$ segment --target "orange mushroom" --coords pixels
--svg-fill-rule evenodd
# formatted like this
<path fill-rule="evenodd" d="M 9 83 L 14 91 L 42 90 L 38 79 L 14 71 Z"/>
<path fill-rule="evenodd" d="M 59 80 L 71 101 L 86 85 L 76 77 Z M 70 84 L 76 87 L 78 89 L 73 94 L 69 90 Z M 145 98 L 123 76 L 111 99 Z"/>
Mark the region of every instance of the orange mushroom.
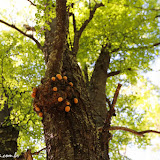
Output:
<path fill-rule="evenodd" d="M 73 83 L 71 82 L 69 82 L 69 84 L 72 88 L 73 87 Z"/>
<path fill-rule="evenodd" d="M 66 101 L 66 105 L 69 106 L 70 104 L 70 102 L 68 101 Z"/>
<path fill-rule="evenodd" d="M 62 102 L 63 100 L 62 96 L 61 98 L 60 96 L 58 99 L 58 102 Z"/>
<path fill-rule="evenodd" d="M 53 91 L 57 92 L 55 91 L 57 91 L 57 87 L 53 87 Z"/>
<path fill-rule="evenodd" d="M 40 110 L 40 109 L 36 104 L 35 106 L 35 111 L 39 112 Z"/>
<path fill-rule="evenodd" d="M 74 103 L 77 104 L 78 103 L 78 99 L 76 98 L 74 98 Z"/>
<path fill-rule="evenodd" d="M 67 76 L 63 76 L 63 79 L 67 81 Z"/>
<path fill-rule="evenodd" d="M 43 117 L 43 113 L 41 111 L 38 115 L 41 117 Z"/>
<path fill-rule="evenodd" d="M 53 82 L 54 81 L 57 79 L 54 77 L 51 78 Z"/>
<path fill-rule="evenodd" d="M 56 76 L 60 81 L 62 78 L 63 77 L 59 74 L 57 74 Z"/>
<path fill-rule="evenodd" d="M 33 92 L 36 92 L 37 90 L 37 88 L 33 88 Z"/>
<path fill-rule="evenodd" d="M 66 106 L 65 108 L 65 112 L 69 112 L 70 110 L 70 106 Z"/>
<path fill-rule="evenodd" d="M 34 98 L 35 98 L 36 94 L 35 92 L 32 92 L 31 97 Z"/>

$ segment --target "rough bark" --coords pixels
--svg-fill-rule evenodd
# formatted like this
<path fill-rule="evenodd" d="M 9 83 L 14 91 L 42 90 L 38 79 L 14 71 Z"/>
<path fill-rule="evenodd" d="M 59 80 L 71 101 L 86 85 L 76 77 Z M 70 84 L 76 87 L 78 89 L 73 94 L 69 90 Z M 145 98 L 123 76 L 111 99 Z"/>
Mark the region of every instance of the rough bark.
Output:
<path fill-rule="evenodd" d="M 49 58 L 47 64 L 47 68 L 45 73 L 45 77 L 48 78 L 52 76 L 52 75 L 56 73 L 60 73 L 62 69 L 62 66 L 63 54 L 65 50 L 66 42 L 66 24 L 67 17 L 66 4 L 66 0 L 57 0 L 56 3 L 56 28 L 55 35 L 53 43 L 53 49 L 51 53 L 49 53 Z"/>
<path fill-rule="evenodd" d="M 5 104 L 3 109 L 4 110 L 0 111 L 0 156 L 7 160 L 12 160 L 14 155 L 17 150 L 17 140 L 19 133 L 19 131 L 11 125 L 7 126 L 7 123 L 5 126 L 6 117 L 7 119 L 10 115 L 10 109 L 9 111 L 8 106 L 9 105 Z"/>
<path fill-rule="evenodd" d="M 71 160 L 78 159 L 76 160 L 87 159 L 91 159 L 95 160 L 99 159 L 103 159 L 101 153 L 100 145 L 98 141 L 97 131 L 94 125 L 90 110 L 92 109 L 89 102 L 87 93 L 85 89 L 83 78 L 79 67 L 76 62 L 76 60 L 74 56 L 66 52 L 64 59 L 64 64 L 63 66 L 65 70 L 66 74 L 72 81 L 74 85 L 74 89 L 78 94 L 79 103 L 75 106 L 72 106 L 72 109 L 70 113 L 60 112 L 55 109 L 52 114 L 45 114 L 43 121 L 47 151 L 47 155 L 48 155 L 47 159 L 51 160 L 52 159 L 67 159 Z"/>
<path fill-rule="evenodd" d="M 96 122 L 97 127 L 99 127 L 103 125 L 107 115 L 106 100 L 106 87 L 107 75 L 107 71 L 109 67 L 110 57 L 109 52 L 107 48 L 107 46 L 106 46 L 102 48 L 101 52 L 97 61 L 95 65 L 95 69 L 94 69 L 90 83 L 90 97 L 92 102 L 93 102 L 95 114 L 94 115 Z"/>
<path fill-rule="evenodd" d="M 68 114 L 64 110 L 62 111 L 57 110 L 56 106 L 53 105 L 50 113 L 44 110 L 42 123 L 43 121 L 45 139 L 46 143 L 47 159 L 50 160 L 56 159 L 77 160 L 83 160 L 81 159 L 90 160 L 108 160 L 109 158 L 104 147 L 102 144 L 102 139 L 104 139 L 101 133 L 99 133 L 95 124 L 97 116 L 97 108 L 95 112 L 94 105 L 93 105 L 95 101 L 92 96 L 89 97 L 89 93 L 87 89 L 82 75 L 81 70 L 77 62 L 76 57 L 75 51 L 70 51 L 66 44 L 68 42 L 61 41 L 61 48 L 56 46 L 60 44 L 58 41 L 63 37 L 65 40 L 65 34 L 62 34 L 57 40 L 55 35 L 59 33 L 52 32 L 55 37 L 52 36 L 46 32 L 46 40 L 45 45 L 49 41 L 48 49 L 44 50 L 46 56 L 45 58 L 47 65 L 46 78 L 42 85 L 38 88 L 39 92 L 43 92 L 43 88 L 48 84 L 50 77 L 54 76 L 58 73 L 64 74 L 68 77 L 68 81 L 73 82 L 73 89 L 78 99 L 78 105 L 72 105 L 71 110 Z M 102 59 L 105 57 L 105 62 L 106 58 L 109 66 L 109 53 L 102 49 Z M 101 71 L 104 67 L 104 63 L 102 66 L 99 63 L 95 72 L 94 73 L 95 75 L 100 65 Z M 107 75 L 105 74 L 106 79 L 102 80 L 104 85 L 102 90 L 104 91 Z M 91 83 L 98 83 L 97 87 L 99 87 L 98 81 L 93 78 Z M 94 88 L 95 90 L 96 85 L 93 85 L 92 91 L 96 94 Z M 59 54 L 63 57 L 58 58 L 57 55 Z M 100 76 L 101 80 L 103 72 Z M 56 26 L 57 31 L 59 26 Z M 104 100 L 107 98 L 103 96 Z M 65 47 L 65 52 L 63 51 Z M 108 57 L 106 57 L 107 52 Z M 102 60 L 97 60 L 101 62 Z"/>

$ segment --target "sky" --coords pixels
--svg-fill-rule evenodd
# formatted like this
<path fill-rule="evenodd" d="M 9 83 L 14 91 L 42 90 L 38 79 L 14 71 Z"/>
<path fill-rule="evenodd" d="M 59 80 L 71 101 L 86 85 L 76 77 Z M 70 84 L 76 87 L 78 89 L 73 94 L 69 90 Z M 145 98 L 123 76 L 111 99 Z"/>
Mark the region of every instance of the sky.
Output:
<path fill-rule="evenodd" d="M 11 2 L 11 0 L 0 0 L 0 19 L 3 19 L 3 14 L 5 10 L 9 20 L 9 22 L 17 23 L 19 22 L 30 24 L 33 22 L 29 16 L 26 17 L 25 15 L 29 15 L 30 14 L 34 15 L 35 12 L 34 11 L 30 4 L 27 0 L 14 0 L 14 2 Z M 126 153 L 125 155 L 132 159 L 133 160 L 160 160 L 160 150 L 159 150 L 155 152 L 152 149 L 156 147 L 156 143 L 159 143 L 160 145 L 160 137 L 155 139 L 154 139 L 150 142 L 152 142 L 152 146 L 145 147 L 147 148 L 145 149 L 139 149 L 138 147 L 134 146 L 127 146 Z M 151 66 L 153 69 L 153 71 L 146 74 L 146 77 L 150 80 L 156 85 L 160 87 L 160 58 L 157 58 L 155 62 L 156 63 L 151 64 Z M 4 29 L 6 30 L 10 29 L 4 25 L 0 24 L 0 30 Z M 21 14 L 18 19 L 13 18 L 18 16 L 17 15 L 17 14 Z M 31 9 L 29 10 L 28 11 L 28 6 Z M 10 7 L 13 5 L 15 7 Z M 23 9 L 23 13 L 22 11 Z"/>

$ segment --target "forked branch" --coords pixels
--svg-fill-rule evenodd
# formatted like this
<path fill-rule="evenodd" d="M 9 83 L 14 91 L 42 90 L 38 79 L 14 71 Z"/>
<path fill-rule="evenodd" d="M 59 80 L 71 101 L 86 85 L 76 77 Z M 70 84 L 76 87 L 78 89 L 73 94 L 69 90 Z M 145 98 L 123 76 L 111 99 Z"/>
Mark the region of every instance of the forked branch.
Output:
<path fill-rule="evenodd" d="M 144 136 L 144 134 L 149 133 L 155 133 L 160 134 L 160 131 L 152 130 L 146 130 L 139 132 L 132 129 L 126 127 L 116 126 L 112 126 L 107 130 L 120 130 L 129 132 L 134 134 L 138 136 Z"/>
<path fill-rule="evenodd" d="M 39 49 L 43 50 L 43 47 L 42 46 L 37 39 L 34 38 L 33 35 L 27 34 L 15 26 L 16 25 L 10 24 L 0 19 L 0 22 L 18 31 L 18 32 L 31 39 L 36 43 Z"/>
<path fill-rule="evenodd" d="M 73 50 L 75 54 L 76 54 L 79 48 L 79 40 L 81 36 L 82 33 L 88 24 L 92 19 L 96 11 L 99 7 L 104 6 L 103 3 L 97 3 L 94 7 L 90 12 L 90 15 L 88 19 L 82 24 L 81 28 L 80 28 L 77 32 L 74 25 L 74 29 L 76 32 L 75 31 L 74 41 L 74 45 Z"/>

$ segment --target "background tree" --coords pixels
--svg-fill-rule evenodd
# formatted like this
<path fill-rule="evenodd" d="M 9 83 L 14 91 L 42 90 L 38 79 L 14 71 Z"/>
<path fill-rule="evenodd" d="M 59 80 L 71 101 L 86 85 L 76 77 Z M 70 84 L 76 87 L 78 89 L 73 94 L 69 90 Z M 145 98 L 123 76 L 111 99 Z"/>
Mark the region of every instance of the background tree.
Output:
<path fill-rule="evenodd" d="M 159 9 L 156 1 L 149 2 L 147 1 L 118 1 L 120 2 L 112 1 L 84 1 L 78 2 L 61 0 L 53 1 L 48 0 L 43 1 L 28 2 L 37 9 L 36 18 L 36 24 L 35 28 L 26 24 L 19 27 L 2 19 L 1 18 L 0 22 L 11 27 L 30 39 L 35 42 L 34 44 L 28 39 L 26 39 L 25 48 L 23 46 L 25 39 L 14 34 L 14 52 L 19 54 L 12 55 L 11 49 L 8 56 L 12 63 L 16 63 L 10 70 L 5 66 L 6 72 L 2 73 L 1 80 L 5 79 L 5 89 L 10 89 L 9 98 L 15 91 L 15 98 L 10 98 L 12 102 L 9 107 L 13 107 L 10 117 L 12 125 L 16 124 L 20 132 L 21 146 L 27 137 L 26 133 L 29 131 L 33 138 L 40 138 L 40 124 L 37 118 L 31 110 L 31 100 L 28 95 L 31 87 L 37 85 L 37 91 L 34 102 L 34 110 L 37 104 L 43 114 L 42 120 L 46 145 L 47 159 L 109 159 L 109 142 L 111 151 L 110 156 L 114 159 L 118 157 L 117 153 L 123 145 L 119 146 L 115 145 L 116 138 L 119 144 L 127 144 L 133 138 L 129 133 L 113 132 L 112 136 L 109 130 L 124 130 L 132 133 L 138 136 L 142 136 L 146 133 L 152 132 L 159 133 L 158 131 L 144 129 L 149 129 L 149 125 L 145 123 L 147 119 L 142 119 L 146 110 L 137 108 L 138 99 L 141 95 L 135 90 L 130 91 L 127 96 L 123 90 L 131 85 L 136 85 L 137 81 L 144 81 L 140 72 L 149 70 L 149 62 L 155 59 L 158 54 L 157 46 L 160 44 L 158 34 L 159 33 L 158 22 Z M 71 99 L 71 108 L 69 114 L 64 111 L 64 106 L 66 99 Z M 54 83 L 52 77 L 60 74 L 68 77 L 67 83 L 63 80 L 58 80 Z M 3 100 L 4 104 L 7 102 L 4 88 L 2 85 Z M 10 80 L 6 71 L 11 71 L 14 73 Z M 134 137 L 135 141 L 141 145 L 142 139 Z M 52 88 L 56 83 L 58 90 L 55 94 Z M 148 137 L 143 137 L 144 144 L 148 143 Z M 36 147 L 32 149 L 34 143 L 31 139 L 30 148 L 34 151 Z M 119 100 L 117 101 L 118 94 L 121 87 L 123 88 L 122 92 L 119 96 Z M 78 105 L 72 101 L 75 96 L 78 100 Z M 58 97 L 63 97 L 63 101 L 58 104 Z M 68 85 L 68 82 L 73 82 L 73 87 Z M 45 54 L 43 62 L 41 53 Z M 53 103 L 53 99 L 58 95 L 57 99 Z M 2 56 L 1 61 L 2 65 L 4 64 Z M 44 75 L 44 63 L 46 67 Z M 36 82 L 41 79 L 42 83 Z M 141 132 L 137 132 L 137 130 L 144 130 Z M 68 86 L 69 90 L 64 91 Z M 28 130 L 24 132 L 23 128 Z M 32 31 L 36 30 L 36 34 Z M 122 158 L 120 154 L 118 158 Z M 28 108 L 28 113 L 25 109 Z M 34 46 L 37 45 L 38 49 Z"/>

